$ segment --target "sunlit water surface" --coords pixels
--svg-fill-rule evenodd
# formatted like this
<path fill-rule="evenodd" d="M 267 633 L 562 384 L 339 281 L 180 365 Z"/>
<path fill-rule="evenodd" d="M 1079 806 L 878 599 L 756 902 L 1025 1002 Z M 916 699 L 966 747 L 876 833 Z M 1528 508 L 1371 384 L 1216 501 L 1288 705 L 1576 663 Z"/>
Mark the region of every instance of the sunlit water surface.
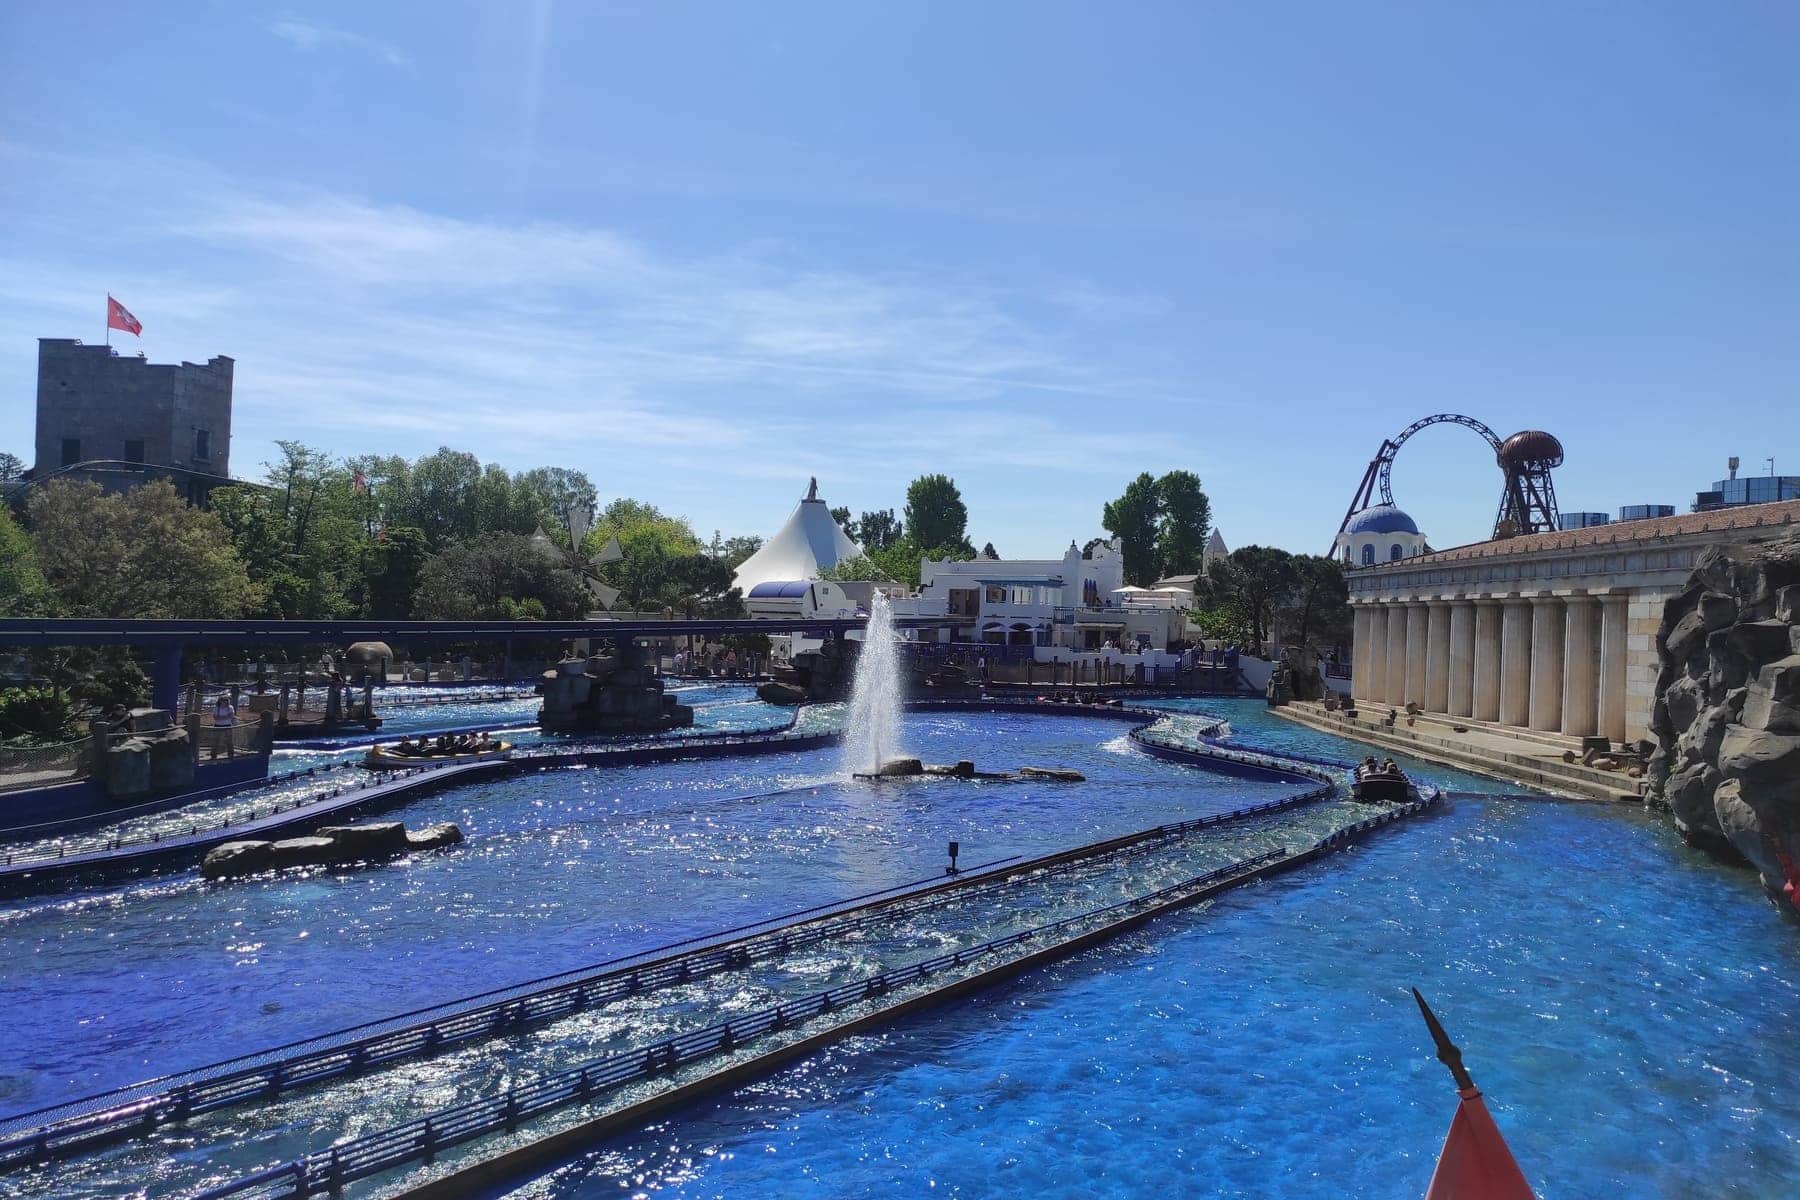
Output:
<path fill-rule="evenodd" d="M 1750 874 L 1699 857 L 1652 817 L 1600 805 L 1461 798 L 1448 813 L 1389 832 L 1326 864 L 1242 891 L 994 991 L 835 1047 L 767 1080 L 589 1153 L 514 1193 L 533 1196 L 1042 1197 L 1389 1197 L 1422 1195 L 1456 1099 L 1406 989 L 1419 985 L 1445 1020 L 1541 1197 L 1770 1197 L 1800 1195 L 1800 940 L 1762 903 Z M 1179 706 L 1229 715 L 1239 743 L 1265 738 L 1308 753 L 1356 755 L 1357 745 L 1270 717 L 1257 704 L 1209 701 Z M 1420 763 L 1417 770 L 1461 789 L 1518 790 Z"/>

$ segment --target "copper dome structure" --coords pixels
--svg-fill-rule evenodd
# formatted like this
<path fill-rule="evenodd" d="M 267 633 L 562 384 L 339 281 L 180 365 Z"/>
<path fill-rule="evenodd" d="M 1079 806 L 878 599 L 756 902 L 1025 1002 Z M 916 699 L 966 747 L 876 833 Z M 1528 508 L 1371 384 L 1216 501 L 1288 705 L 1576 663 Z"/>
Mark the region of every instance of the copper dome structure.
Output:
<path fill-rule="evenodd" d="M 1559 440 L 1547 432 L 1539 430 L 1525 430 L 1510 436 L 1499 448 L 1497 458 L 1502 466 L 1531 463 L 1546 467 L 1556 467 L 1564 462 L 1564 449 Z"/>

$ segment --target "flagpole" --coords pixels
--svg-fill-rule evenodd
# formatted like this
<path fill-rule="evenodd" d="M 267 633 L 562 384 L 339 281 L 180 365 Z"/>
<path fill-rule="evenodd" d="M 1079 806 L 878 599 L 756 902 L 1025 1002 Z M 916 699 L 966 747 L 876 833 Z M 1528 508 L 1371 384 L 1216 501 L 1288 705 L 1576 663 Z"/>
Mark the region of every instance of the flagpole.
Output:
<path fill-rule="evenodd" d="M 108 303 L 108 309 L 106 323 L 105 336 L 106 346 L 110 351 L 110 332 L 111 328 L 110 311 L 111 298 L 109 293 L 107 297 Z"/>

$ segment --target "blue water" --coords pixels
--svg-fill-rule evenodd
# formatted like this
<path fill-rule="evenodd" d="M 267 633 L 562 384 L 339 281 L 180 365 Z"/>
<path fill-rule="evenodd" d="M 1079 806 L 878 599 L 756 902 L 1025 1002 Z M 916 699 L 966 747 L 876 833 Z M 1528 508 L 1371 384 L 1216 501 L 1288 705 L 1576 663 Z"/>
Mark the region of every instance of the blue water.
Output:
<path fill-rule="evenodd" d="M 1406 989 L 1420 986 L 1450 1030 L 1541 1197 L 1767 1197 L 1800 1194 L 1800 943 L 1760 900 L 1748 874 L 1708 863 L 1647 817 L 1603 806 L 1464 799 L 1449 814 L 1391 832 L 1340 858 L 1175 918 L 996 991 L 834 1048 L 768 1080 L 585 1155 L 527 1189 L 532 1196 L 1037 1197 L 1389 1197 L 1422 1195 L 1456 1100 Z"/>
<path fill-rule="evenodd" d="M 1037 782 L 977 784 L 934 779 L 879 785 L 841 781 L 837 748 L 762 757 L 518 776 L 420 799 L 395 814 L 412 826 L 454 819 L 470 837 L 465 846 L 388 865 L 209 885 L 190 874 L 22 902 L 0 913 L 0 1012 L 0 1111 L 18 1111 L 418 1006 L 937 874 L 949 840 L 962 842 L 964 864 L 1041 852 L 1289 793 L 1292 787 L 1200 773 L 1131 751 L 1119 723 L 1093 719 L 919 715 L 905 721 L 906 748 L 937 762 L 972 756 L 982 767 L 1073 766 L 1090 776 L 1084 786 Z"/>
<path fill-rule="evenodd" d="M 1001 988 L 834 1047 L 776 1076 L 585 1154 L 522 1189 L 528 1196 L 1172 1196 L 1386 1197 L 1422 1194 L 1456 1099 L 1405 990 L 1420 985 L 1445 1019 L 1542 1197 L 1800 1195 L 1800 1040 L 1791 1033 L 1800 989 L 1800 943 L 1760 900 L 1752 876 L 1695 855 L 1650 816 L 1602 805 L 1465 797 L 1446 813 L 1389 830 L 1353 851 L 1172 918 Z M 937 873 L 947 839 L 962 841 L 964 863 L 1043 851 L 1284 793 L 1289 789 L 1209 776 L 1133 752 L 1120 724 L 1084 718 L 929 714 L 906 719 L 906 748 L 929 759 L 1077 766 L 1090 784 L 853 784 L 837 778 L 837 750 L 520 777 L 423 799 L 400 813 L 411 824 L 454 818 L 472 835 L 466 847 L 378 866 L 209 886 L 184 876 L 20 903 L 0 914 L 0 1110 L 18 1111 L 222 1056 Z M 1366 747 L 1269 716 L 1258 702 L 1206 701 L 1171 706 L 1229 718 L 1235 742 L 1355 759 Z M 1413 773 L 1463 792 L 1517 792 L 1516 786 L 1417 762 Z M 336 1117 L 317 1128 L 320 1145 L 341 1131 Z"/>

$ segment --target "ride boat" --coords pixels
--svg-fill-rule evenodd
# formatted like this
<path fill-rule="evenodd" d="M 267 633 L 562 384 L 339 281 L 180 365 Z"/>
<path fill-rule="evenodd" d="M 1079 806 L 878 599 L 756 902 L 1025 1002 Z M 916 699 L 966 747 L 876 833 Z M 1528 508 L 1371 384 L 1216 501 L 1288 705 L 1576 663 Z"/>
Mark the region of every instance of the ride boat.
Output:
<path fill-rule="evenodd" d="M 466 749 L 439 749 L 435 744 L 427 743 L 422 751 L 405 742 L 370 747 L 361 764 L 367 768 L 378 770 L 406 769 L 419 766 L 452 763 L 470 763 L 505 759 L 511 756 L 514 744 L 504 741 L 491 741 Z"/>
<path fill-rule="evenodd" d="M 1374 803 L 1405 803 L 1415 798 L 1411 781 L 1391 759 L 1378 763 L 1372 757 L 1364 760 L 1354 768 L 1352 794 L 1356 800 Z"/>

